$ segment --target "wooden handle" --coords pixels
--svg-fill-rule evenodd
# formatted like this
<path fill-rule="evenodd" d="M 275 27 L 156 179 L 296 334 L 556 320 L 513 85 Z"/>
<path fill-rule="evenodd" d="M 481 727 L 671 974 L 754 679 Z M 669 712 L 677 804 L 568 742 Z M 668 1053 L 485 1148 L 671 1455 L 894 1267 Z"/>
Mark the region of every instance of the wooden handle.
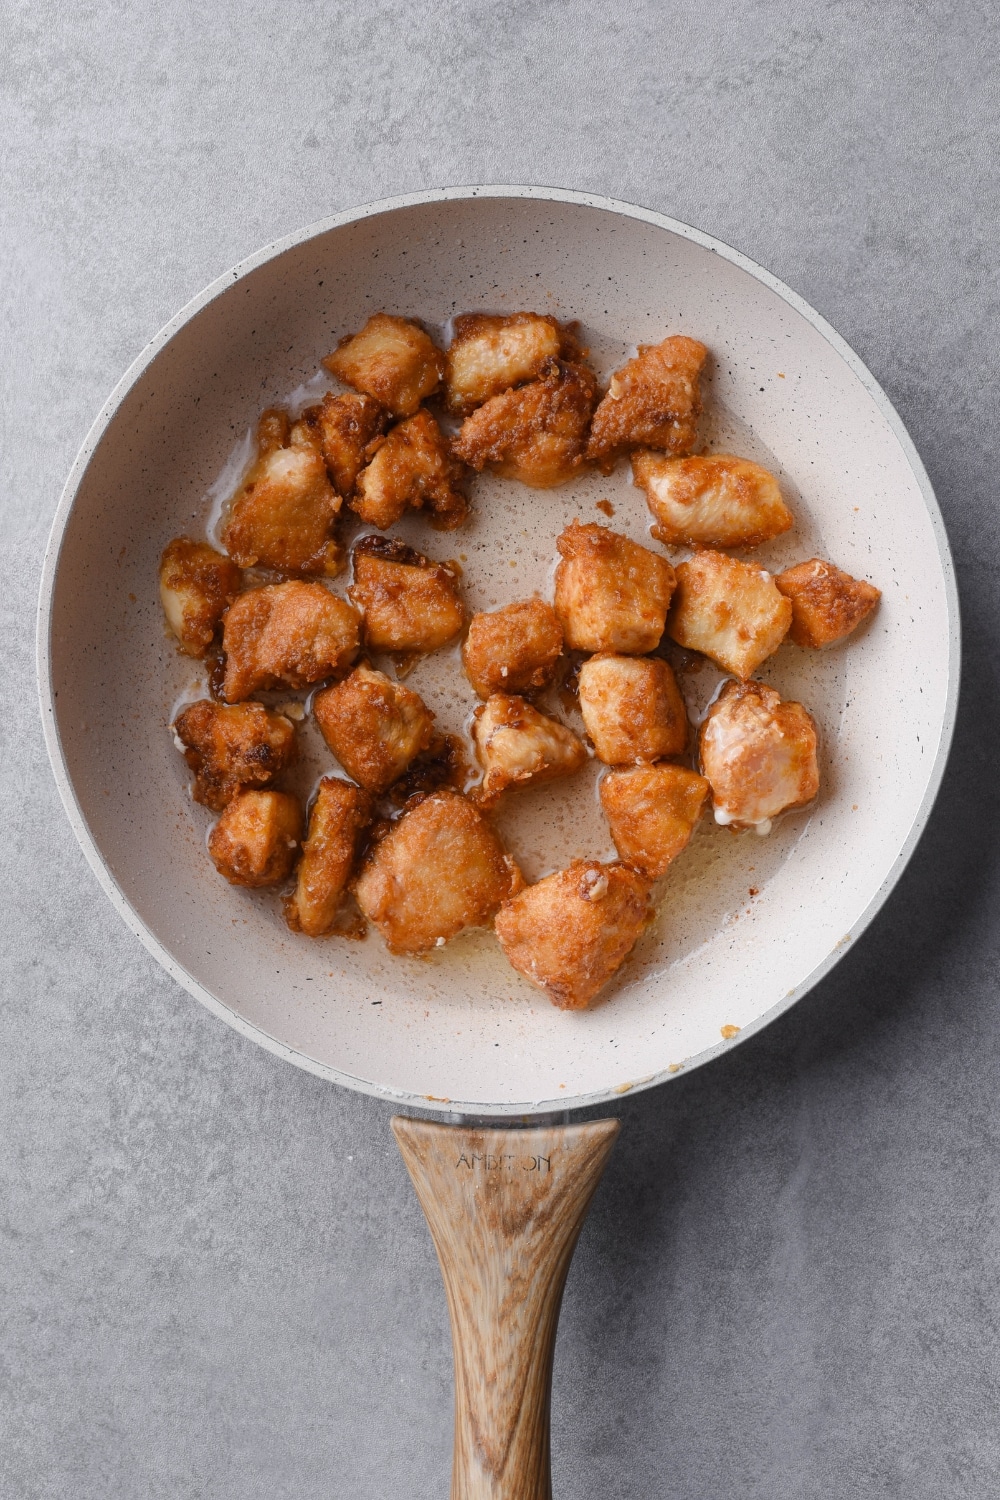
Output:
<path fill-rule="evenodd" d="M 478 1130 L 395 1117 L 391 1125 L 437 1248 L 450 1313 L 455 1373 L 455 1429 L 451 1500 L 551 1500 L 549 1422 L 552 1367 L 559 1307 L 573 1250 L 620 1126 L 616 1119 L 552 1128 Z"/>

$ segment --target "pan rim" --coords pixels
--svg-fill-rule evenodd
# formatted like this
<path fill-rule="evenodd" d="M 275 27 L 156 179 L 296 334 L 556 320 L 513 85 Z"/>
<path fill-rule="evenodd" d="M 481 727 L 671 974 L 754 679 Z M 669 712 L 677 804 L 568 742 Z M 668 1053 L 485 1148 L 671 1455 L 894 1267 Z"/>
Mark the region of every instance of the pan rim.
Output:
<path fill-rule="evenodd" d="M 958 592 L 947 533 L 931 482 L 907 429 L 885 391 L 853 349 L 805 299 L 743 253 L 703 231 L 657 211 L 600 195 L 552 186 L 500 184 L 460 185 L 422 190 L 373 201 L 321 219 L 265 245 L 209 283 L 154 335 L 131 363 L 101 407 L 71 467 L 50 527 L 42 567 L 36 629 L 37 680 L 46 748 L 61 801 L 87 861 L 115 910 L 165 971 L 205 1007 L 247 1039 L 316 1076 L 400 1106 L 446 1116 L 519 1117 L 568 1113 L 613 1102 L 625 1094 L 657 1086 L 687 1074 L 769 1026 L 819 982 L 876 917 L 900 878 L 924 830 L 941 785 L 954 734 L 960 683 L 961 626 Z M 66 528 L 76 495 L 90 460 L 127 394 L 177 332 L 226 290 L 265 263 L 329 231 L 400 209 L 479 198 L 531 199 L 589 207 L 652 224 L 708 249 L 754 277 L 801 315 L 834 349 L 866 390 L 891 430 L 918 485 L 930 519 L 943 578 L 949 625 L 948 678 L 940 735 L 924 794 L 907 834 L 883 882 L 852 927 L 849 940 L 841 940 L 799 984 L 738 1034 L 686 1059 L 678 1072 L 664 1069 L 629 1083 L 570 1097 L 500 1103 L 433 1098 L 354 1076 L 293 1049 L 230 1009 L 187 970 L 151 932 L 122 891 L 89 828 L 69 774 L 56 716 L 50 645 L 55 586 Z"/>

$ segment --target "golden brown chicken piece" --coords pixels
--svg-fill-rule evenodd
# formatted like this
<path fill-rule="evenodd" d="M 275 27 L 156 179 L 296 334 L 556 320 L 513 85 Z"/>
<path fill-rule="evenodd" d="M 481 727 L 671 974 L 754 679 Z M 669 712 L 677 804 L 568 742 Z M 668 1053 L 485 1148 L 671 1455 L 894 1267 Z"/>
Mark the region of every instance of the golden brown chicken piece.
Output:
<path fill-rule="evenodd" d="M 676 455 L 690 453 L 697 440 L 697 423 L 701 412 L 700 375 L 708 352 L 702 343 L 682 335 L 673 335 L 657 345 L 639 345 L 638 354 L 612 376 L 607 392 L 594 413 L 587 453 L 588 460 L 609 471 L 619 454 L 630 447 L 643 446 Z"/>
<path fill-rule="evenodd" d="M 434 716 L 416 692 L 363 664 L 356 667 L 345 680 L 317 693 L 312 709 L 326 743 L 351 777 L 370 792 L 379 793 L 387 789 L 404 773 L 415 757 L 431 745 Z"/>
<path fill-rule="evenodd" d="M 522 697 L 496 693 L 476 711 L 472 731 L 477 757 L 485 773 L 476 800 L 483 806 L 492 806 L 506 788 L 548 781 L 576 771 L 587 761 L 587 751 L 579 737 L 559 722 L 539 712 Z"/>
<path fill-rule="evenodd" d="M 563 331 L 553 317 L 530 312 L 521 312 L 510 315 L 466 314 L 454 318 L 452 342 L 447 354 L 446 371 L 447 406 L 456 415 L 466 415 L 492 397 L 538 377 L 547 362 L 561 355 L 570 360 L 577 351 L 572 346 L 567 349 Z"/>
<path fill-rule="evenodd" d="M 703 722 L 698 743 L 702 770 L 711 785 L 715 822 L 769 833 L 772 819 L 783 811 L 809 803 L 818 792 L 817 735 L 812 718 L 799 702 L 783 702 L 775 690 L 759 682 L 728 682 Z"/>
<path fill-rule="evenodd" d="M 496 916 L 495 927 L 499 943 L 512 966 L 547 995 L 554 1005 L 563 1009 L 584 1009 L 621 965 L 650 918 L 649 881 L 625 864 L 577 860 L 564 870 L 546 878 L 505 902 Z"/>
<path fill-rule="evenodd" d="M 583 720 L 598 757 L 607 764 L 620 765 L 647 762 L 685 753 L 688 743 L 688 723 L 684 702 L 670 665 L 661 659 L 616 655 L 597 655 L 584 662 L 579 670 L 579 702 Z"/>
<path fill-rule="evenodd" d="M 258 423 L 258 458 L 233 500 L 222 538 L 228 553 L 242 567 L 258 566 L 294 574 L 334 576 L 343 566 L 343 552 L 331 536 L 332 525 L 342 503 L 330 484 L 317 432 L 310 422 L 302 420 L 292 425 L 285 445 L 275 443 L 287 421 L 284 412 L 266 411 Z"/>
<path fill-rule="evenodd" d="M 232 604 L 224 620 L 223 647 L 225 658 L 224 697 L 231 703 L 242 700 L 254 692 L 284 684 L 297 689 L 342 673 L 353 662 L 360 648 L 360 615 L 349 603 L 333 595 L 322 584 L 293 581 L 246 591 Z"/>
<path fill-rule="evenodd" d="M 665 559 L 625 537 L 599 525 L 574 523 L 563 531 L 556 543 L 562 558 L 555 577 L 555 611 L 561 623 L 567 648 L 588 652 L 607 651 L 640 655 L 655 649 L 660 640 L 675 583 L 674 570 Z"/>
<path fill-rule="evenodd" d="M 632 455 L 632 467 L 635 486 L 644 490 L 655 522 L 651 533 L 664 544 L 726 548 L 753 548 L 786 532 L 795 524 L 791 513 L 785 505 L 776 479 L 769 471 L 746 459 L 724 454 L 675 458 L 647 450 Z"/>
<path fill-rule="evenodd" d="M 823 649 L 840 641 L 853 632 L 873 612 L 881 597 L 881 591 L 867 581 L 857 580 L 831 563 L 818 559 L 813 559 L 787 570 L 776 577 L 775 582 L 781 593 L 792 601 L 792 620 L 789 635 L 796 644 L 804 648 Z"/>
<path fill-rule="evenodd" d="M 414 321 L 380 312 L 371 317 L 359 333 L 342 339 L 335 352 L 323 360 L 324 366 L 339 380 L 375 398 L 397 416 L 409 416 L 416 412 L 421 402 L 438 388 L 444 373 L 444 356 L 421 327 Z"/>
<path fill-rule="evenodd" d="M 162 555 L 159 577 L 160 596 L 168 626 L 176 638 L 183 653 L 196 658 L 204 657 L 213 640 L 223 614 L 241 587 L 241 571 L 233 561 L 207 544 L 182 536 L 172 540 Z"/>
<path fill-rule="evenodd" d="M 426 510 L 437 529 L 448 530 L 461 525 L 468 512 L 468 501 L 457 487 L 463 476 L 463 467 L 452 457 L 445 437 L 433 416 L 425 410 L 420 411 L 393 427 L 358 478 L 356 495 L 348 502 L 364 522 L 384 530 L 397 522 L 408 508 Z"/>
<path fill-rule="evenodd" d="M 210 855 L 219 872 L 232 884 L 252 888 L 276 885 L 285 880 L 292 869 L 302 830 L 302 817 L 299 805 L 293 796 L 279 791 L 242 791 L 228 803 L 209 835 L 208 846 Z"/>
<path fill-rule="evenodd" d="M 456 456 L 478 472 L 487 466 L 504 478 L 517 480 L 533 488 L 550 488 L 572 479 L 583 467 L 587 428 L 596 397 L 596 379 L 586 366 L 552 359 L 544 365 L 538 380 L 490 398 L 465 420 L 451 447 Z"/>
<path fill-rule="evenodd" d="M 311 937 L 323 937 L 332 931 L 353 867 L 361 837 L 372 818 L 372 802 L 367 792 L 339 778 L 327 776 L 320 781 L 310 814 L 308 832 L 296 874 L 296 888 L 284 903 L 285 918 L 290 928 Z"/>
<path fill-rule="evenodd" d="M 707 549 L 677 567 L 677 587 L 667 625 L 667 634 L 684 648 L 704 653 L 737 677 L 749 677 L 778 647 L 787 634 L 792 617 L 792 604 L 779 592 L 771 575 L 757 565 L 735 559 Z"/>
<path fill-rule="evenodd" d="M 347 593 L 364 613 L 365 641 L 374 650 L 406 652 L 429 652 L 448 642 L 461 630 L 465 613 L 458 591 L 455 573 L 445 565 L 437 564 L 397 540 L 370 535 L 362 538 L 353 548 L 353 581 Z"/>
<path fill-rule="evenodd" d="M 639 765 L 609 772 L 599 783 L 600 800 L 608 820 L 614 842 L 621 859 L 651 879 L 659 879 L 687 845 L 701 814 L 709 789 L 709 782 L 697 773 L 677 765 L 663 763 L 655 765 Z"/>
<path fill-rule="evenodd" d="M 320 405 L 304 412 L 304 418 L 313 424 L 317 432 L 329 476 L 338 494 L 347 500 L 354 492 L 358 476 L 376 450 L 390 418 L 389 412 L 371 396 L 350 392 L 335 396 L 327 393 Z"/>
<path fill-rule="evenodd" d="M 418 953 L 443 945 L 466 927 L 488 925 L 501 902 L 523 885 L 520 872 L 481 813 L 462 794 L 439 790 L 405 812 L 386 837 L 374 847 L 356 884 L 356 896 L 362 913 L 380 929 L 391 952 Z"/>
<path fill-rule="evenodd" d="M 498 691 L 521 693 L 543 688 L 552 680 L 563 648 L 562 629 L 552 606 L 537 597 L 514 602 L 492 613 L 479 613 L 473 616 L 462 650 L 463 662 L 469 679 L 479 696 L 485 698 Z"/>
<path fill-rule="evenodd" d="M 229 706 L 206 699 L 191 704 L 178 717 L 173 726 L 176 738 L 184 747 L 185 760 L 195 775 L 193 799 L 215 810 L 221 810 L 242 788 L 263 788 L 296 759 L 296 727 L 288 718 L 257 703 L 245 703 Z"/>

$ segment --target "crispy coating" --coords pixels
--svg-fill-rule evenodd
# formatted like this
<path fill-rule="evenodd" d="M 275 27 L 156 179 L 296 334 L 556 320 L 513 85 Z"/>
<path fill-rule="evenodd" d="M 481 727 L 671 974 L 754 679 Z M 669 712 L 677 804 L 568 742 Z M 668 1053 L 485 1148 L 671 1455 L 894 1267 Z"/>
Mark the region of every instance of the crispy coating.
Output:
<path fill-rule="evenodd" d="M 670 665 L 661 659 L 616 655 L 598 655 L 584 662 L 579 671 L 579 704 L 584 723 L 599 758 L 607 764 L 618 765 L 649 762 L 686 752 L 688 741 L 688 723 L 684 702 Z"/>
<path fill-rule="evenodd" d="M 282 792 L 249 790 L 241 792 L 228 803 L 209 835 L 208 846 L 210 855 L 220 874 L 234 885 L 256 888 L 280 884 L 290 874 L 302 832 L 302 816 L 298 801 L 292 796 Z"/>
<path fill-rule="evenodd" d="M 464 613 L 454 572 L 397 541 L 367 535 L 353 549 L 353 581 L 347 593 L 364 612 L 365 641 L 373 650 L 430 652 L 453 638 L 462 628 Z"/>
<path fill-rule="evenodd" d="M 231 557 L 242 567 L 258 566 L 294 574 L 334 576 L 343 566 L 343 552 L 330 533 L 342 501 L 330 485 L 317 431 L 312 423 L 302 420 L 290 428 L 286 446 L 276 442 L 288 420 L 281 412 L 265 411 L 258 424 L 258 458 L 232 502 L 222 540 Z"/>
<path fill-rule="evenodd" d="M 374 847 L 356 884 L 356 897 L 363 914 L 379 928 L 391 952 L 417 954 L 442 945 L 468 926 L 488 926 L 500 903 L 524 884 L 520 872 L 481 813 L 461 793 L 439 790 L 405 812 L 386 837 Z"/>
<path fill-rule="evenodd" d="M 538 380 L 492 397 L 466 418 L 452 445 L 455 455 L 477 471 L 487 466 L 503 477 L 519 481 L 533 488 L 550 488 L 573 478 L 583 466 L 587 432 L 597 390 L 594 374 L 583 365 L 552 359 L 545 363 Z"/>
<path fill-rule="evenodd" d="M 468 502 L 457 486 L 463 476 L 463 467 L 451 454 L 446 439 L 434 417 L 424 409 L 393 427 L 357 480 L 357 491 L 349 503 L 364 522 L 384 530 L 397 522 L 408 508 L 426 509 L 437 529 L 452 529 L 462 524 L 468 512 Z"/>
<path fill-rule="evenodd" d="M 835 644 L 853 632 L 873 612 L 881 597 L 881 591 L 867 581 L 857 580 L 831 563 L 815 558 L 785 571 L 774 579 L 778 588 L 792 602 L 791 639 L 801 647 L 819 649 Z"/>
<path fill-rule="evenodd" d="M 297 747 L 295 726 L 288 718 L 257 703 L 226 705 L 206 699 L 192 704 L 179 715 L 173 726 L 176 737 L 184 746 L 185 761 L 196 776 L 192 793 L 195 800 L 218 812 L 243 788 L 263 788 L 295 760 Z"/>
<path fill-rule="evenodd" d="M 514 602 L 492 613 L 477 613 L 472 618 L 462 651 L 463 663 L 469 679 L 479 696 L 485 698 L 498 691 L 520 693 L 540 689 L 552 680 L 563 645 L 562 629 L 553 607 L 536 596 L 528 600 Z"/>
<path fill-rule="evenodd" d="M 677 588 L 667 625 L 667 632 L 680 646 L 706 654 L 735 676 L 747 678 L 781 645 L 792 620 L 792 604 L 779 592 L 771 575 L 759 566 L 734 559 L 716 551 L 705 550 L 677 567 Z"/>
<path fill-rule="evenodd" d="M 289 927 L 311 937 L 323 937 L 332 931 L 353 867 L 361 837 L 372 818 L 372 802 L 367 792 L 339 778 L 328 776 L 321 780 L 310 812 L 308 832 L 296 874 L 296 888 L 284 903 L 284 914 Z"/>
<path fill-rule="evenodd" d="M 357 610 L 320 584 L 292 581 L 247 591 L 236 600 L 225 616 L 223 638 L 225 661 L 223 695 L 230 704 L 246 698 L 255 691 L 284 684 L 297 689 L 342 673 L 353 662 L 360 648 L 360 617 Z"/>
<path fill-rule="evenodd" d="M 485 773 L 477 798 L 481 806 L 492 806 L 506 788 L 552 780 L 578 770 L 587 760 L 587 751 L 579 737 L 561 723 L 539 712 L 522 697 L 496 693 L 476 711 L 472 731 L 477 757 Z"/>
<path fill-rule="evenodd" d="M 204 657 L 213 640 L 223 613 L 238 593 L 241 585 L 241 571 L 233 561 L 207 544 L 184 536 L 171 540 L 162 556 L 159 577 L 160 596 L 168 626 L 176 638 L 183 653 L 196 658 Z"/>
<path fill-rule="evenodd" d="M 399 778 L 418 754 L 429 747 L 433 737 L 433 715 L 416 692 L 363 664 L 356 667 L 343 681 L 321 691 L 314 700 L 313 711 L 326 743 L 351 777 L 370 792 L 381 793 Z"/>
<path fill-rule="evenodd" d="M 589 652 L 608 651 L 639 655 L 655 649 L 661 637 L 675 582 L 674 570 L 665 559 L 625 537 L 599 525 L 574 523 L 563 531 L 556 544 L 563 560 L 557 568 L 555 583 L 555 611 L 561 623 L 567 648 Z"/>
<path fill-rule="evenodd" d="M 458 415 L 466 415 L 491 397 L 538 377 L 547 361 L 561 355 L 571 357 L 564 348 L 562 332 L 554 317 L 530 312 L 521 312 L 510 315 L 466 314 L 454 318 L 452 341 L 447 354 L 445 377 L 448 409 Z"/>
<path fill-rule="evenodd" d="M 546 878 L 505 902 L 496 916 L 495 927 L 500 944 L 511 965 L 562 1009 L 585 1009 L 621 965 L 651 916 L 648 880 L 626 864 L 576 860 L 566 869 Z"/>
<path fill-rule="evenodd" d="M 663 763 L 655 765 L 639 765 L 609 772 L 600 782 L 599 795 L 619 857 L 651 879 L 660 878 L 689 842 L 709 792 L 707 779 L 684 767 Z"/>
<path fill-rule="evenodd" d="M 444 357 L 424 330 L 414 321 L 380 312 L 372 316 L 359 333 L 342 339 L 335 352 L 322 361 L 325 367 L 339 380 L 375 398 L 397 416 L 409 416 L 416 412 L 421 402 L 438 388 L 444 373 Z"/>
<path fill-rule="evenodd" d="M 387 426 L 391 414 L 375 399 L 367 395 L 350 392 L 335 396 L 328 393 L 319 406 L 309 409 L 303 417 L 315 425 L 329 476 L 338 494 L 346 499 L 353 495 L 359 474 L 372 457 Z"/>
<path fill-rule="evenodd" d="M 697 425 L 701 410 L 700 374 L 708 352 L 702 343 L 682 335 L 673 335 L 657 345 L 639 345 L 638 354 L 612 376 L 609 387 L 594 414 L 586 458 L 609 470 L 620 453 L 630 447 L 643 446 L 676 455 L 689 454 L 697 441 Z"/>
<path fill-rule="evenodd" d="M 770 821 L 782 811 L 809 803 L 818 792 L 817 735 L 812 718 L 799 702 L 783 702 L 775 690 L 757 681 L 742 682 L 728 682 L 703 722 L 699 743 L 701 769 L 711 785 L 715 820 L 719 823 L 769 832 Z"/>
<path fill-rule="evenodd" d="M 789 530 L 795 522 L 785 504 L 776 479 L 769 471 L 746 459 L 724 454 L 673 458 L 647 450 L 632 455 L 634 485 L 644 491 L 655 522 L 651 534 L 668 545 L 752 548 Z"/>

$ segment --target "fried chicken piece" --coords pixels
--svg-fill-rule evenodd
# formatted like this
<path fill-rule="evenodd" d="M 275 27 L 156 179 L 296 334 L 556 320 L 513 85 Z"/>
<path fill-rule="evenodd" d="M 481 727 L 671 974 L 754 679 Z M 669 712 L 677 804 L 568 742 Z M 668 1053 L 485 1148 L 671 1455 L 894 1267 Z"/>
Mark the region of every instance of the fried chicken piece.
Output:
<path fill-rule="evenodd" d="M 562 1009 L 585 1009 L 621 965 L 650 918 L 649 881 L 627 865 L 578 859 L 564 870 L 547 877 L 504 902 L 495 919 L 496 934 L 507 959 L 525 978 L 545 992 L 554 1005 Z"/>
<path fill-rule="evenodd" d="M 792 601 L 792 620 L 789 635 L 796 644 L 803 648 L 823 649 L 840 641 L 853 632 L 873 611 L 881 598 L 881 591 L 867 581 L 857 580 L 831 563 L 815 558 L 788 569 L 776 577 L 775 582 L 781 593 Z"/>
<path fill-rule="evenodd" d="M 310 813 L 307 837 L 302 847 L 302 857 L 297 869 L 295 890 L 284 902 L 284 914 L 290 928 L 311 937 L 323 937 L 331 932 L 345 893 L 362 835 L 372 818 L 372 801 L 367 792 L 337 777 L 327 776 L 320 781 Z"/>
<path fill-rule="evenodd" d="M 456 456 L 478 472 L 487 466 L 503 477 L 519 481 L 533 488 L 550 488 L 572 479 L 583 467 L 587 428 L 596 397 L 596 381 L 592 372 L 583 365 L 553 359 L 544 363 L 538 380 L 492 397 L 466 419 L 451 446 Z"/>
<path fill-rule="evenodd" d="M 607 392 L 594 413 L 586 457 L 609 472 L 621 451 L 638 446 L 661 450 L 676 456 L 691 452 L 697 440 L 697 424 L 701 411 L 700 376 L 708 351 L 702 343 L 682 335 L 673 335 L 657 345 L 639 345 L 638 354 L 612 376 Z"/>
<path fill-rule="evenodd" d="M 677 587 L 667 625 L 668 636 L 687 649 L 702 652 L 734 675 L 747 678 L 778 648 L 788 632 L 792 617 L 792 605 L 779 591 L 771 575 L 757 565 L 734 559 L 716 551 L 705 550 L 677 567 Z"/>
<path fill-rule="evenodd" d="M 688 741 L 688 723 L 684 702 L 670 665 L 661 659 L 616 655 L 597 655 L 584 662 L 579 671 L 579 703 L 584 723 L 599 758 L 607 764 L 616 765 L 650 762 L 686 752 Z"/>
<path fill-rule="evenodd" d="M 171 540 L 162 556 L 159 575 L 160 597 L 167 623 L 185 656 L 203 658 L 214 638 L 216 630 L 226 609 L 238 593 L 241 585 L 241 570 L 232 560 L 205 543 L 183 536 Z"/>
<path fill-rule="evenodd" d="M 243 788 L 263 788 L 295 760 L 297 748 L 295 726 L 288 718 L 257 703 L 243 703 L 231 706 L 204 699 L 190 705 L 178 717 L 173 726 L 176 739 L 184 746 L 185 760 L 195 775 L 193 799 L 218 812 Z"/>
<path fill-rule="evenodd" d="M 353 495 L 359 474 L 375 453 L 390 418 L 388 411 L 372 396 L 349 392 L 336 396 L 328 393 L 319 406 L 309 409 L 303 416 L 315 426 L 329 476 L 338 494 L 345 499 Z"/>
<path fill-rule="evenodd" d="M 557 568 L 555 582 L 555 611 L 561 623 L 567 648 L 589 652 L 607 651 L 640 655 L 655 649 L 660 640 L 675 583 L 674 570 L 665 559 L 625 537 L 599 525 L 574 523 L 563 531 L 556 543 L 563 560 Z"/>
<path fill-rule="evenodd" d="M 209 835 L 208 849 L 216 868 L 233 885 L 255 888 L 279 884 L 286 879 L 292 868 L 302 832 L 302 816 L 298 802 L 293 796 L 279 791 L 242 791 L 228 803 Z"/>
<path fill-rule="evenodd" d="M 422 410 L 393 427 L 358 478 L 356 495 L 348 502 L 364 522 L 384 530 L 397 522 L 408 508 L 426 509 L 436 529 L 453 529 L 462 524 L 468 512 L 468 501 L 457 487 L 463 476 L 463 467 L 451 455 L 447 441 L 434 417 L 427 411 Z"/>
<path fill-rule="evenodd" d="M 374 650 L 429 652 L 450 641 L 461 629 L 465 617 L 454 572 L 444 565 L 437 564 L 398 541 L 371 535 L 362 538 L 353 549 L 354 579 L 347 592 L 364 613 L 365 642 Z"/>
<path fill-rule="evenodd" d="M 521 312 L 508 315 L 473 313 L 457 316 L 453 322 L 453 338 L 447 354 L 446 371 L 447 406 L 453 413 L 464 416 L 492 397 L 538 377 L 549 360 L 561 356 L 570 361 L 581 355 L 571 329 L 564 330 L 553 317 L 530 312 Z"/>
<path fill-rule="evenodd" d="M 477 798 L 481 806 L 492 806 L 506 788 L 552 780 L 578 770 L 587 760 L 587 751 L 579 737 L 561 723 L 539 712 L 522 697 L 495 693 L 476 711 L 472 731 L 477 757 L 485 773 Z"/>
<path fill-rule="evenodd" d="M 385 790 L 401 776 L 419 753 L 428 748 L 433 738 L 433 716 L 417 693 L 362 663 L 341 682 L 321 691 L 314 700 L 313 711 L 326 743 L 351 777 L 367 790 L 376 794 Z"/>
<path fill-rule="evenodd" d="M 660 878 L 689 842 L 710 789 L 708 781 L 697 773 L 677 765 L 662 763 L 653 765 L 639 765 L 609 772 L 599 783 L 599 795 L 620 858 L 650 879 Z"/>
<path fill-rule="evenodd" d="M 725 454 L 673 458 L 644 449 L 632 455 L 633 484 L 646 492 L 648 506 L 654 518 L 653 536 L 669 545 L 753 548 L 788 531 L 795 522 L 783 500 L 776 478 L 767 470 L 749 460 Z"/>
<path fill-rule="evenodd" d="M 392 953 L 418 953 L 441 946 L 468 926 L 487 926 L 502 901 L 524 884 L 516 863 L 505 853 L 499 839 L 480 812 L 460 793 L 442 790 L 429 796 L 404 813 L 385 838 L 374 847 L 356 884 L 356 897 L 362 913 L 379 928 Z"/>
<path fill-rule="evenodd" d="M 480 697 L 485 698 L 498 691 L 518 693 L 540 689 L 552 681 L 563 646 L 562 630 L 553 607 L 536 596 L 528 600 L 514 602 L 492 613 L 478 613 L 473 616 L 462 650 L 463 663 L 469 680 Z"/>
<path fill-rule="evenodd" d="M 267 410 L 258 422 L 258 458 L 232 502 L 222 539 L 229 554 L 241 567 L 258 566 L 292 574 L 335 576 L 343 566 L 343 552 L 330 533 L 342 502 L 330 484 L 316 428 L 308 421 L 298 421 L 290 428 L 285 445 L 277 443 L 288 420 L 284 413 Z"/>
<path fill-rule="evenodd" d="M 741 828 L 754 827 L 761 833 L 769 833 L 772 819 L 787 809 L 806 805 L 818 792 L 817 735 L 813 719 L 799 702 L 783 702 L 775 690 L 757 681 L 729 682 L 709 711 L 700 731 L 699 750 L 702 771 L 711 785 L 715 822 Z"/>
<path fill-rule="evenodd" d="M 223 645 L 226 666 L 222 694 L 230 704 L 246 698 L 253 692 L 284 684 L 297 689 L 342 673 L 353 662 L 360 648 L 360 615 L 349 603 L 333 595 L 322 584 L 293 581 L 246 591 L 232 604 L 224 620 Z"/>
<path fill-rule="evenodd" d="M 438 388 L 444 374 L 444 357 L 425 331 L 414 321 L 380 312 L 372 316 L 359 333 L 341 339 L 336 351 L 322 361 L 324 366 L 339 380 L 375 398 L 397 416 L 412 416 L 421 402 Z"/>

